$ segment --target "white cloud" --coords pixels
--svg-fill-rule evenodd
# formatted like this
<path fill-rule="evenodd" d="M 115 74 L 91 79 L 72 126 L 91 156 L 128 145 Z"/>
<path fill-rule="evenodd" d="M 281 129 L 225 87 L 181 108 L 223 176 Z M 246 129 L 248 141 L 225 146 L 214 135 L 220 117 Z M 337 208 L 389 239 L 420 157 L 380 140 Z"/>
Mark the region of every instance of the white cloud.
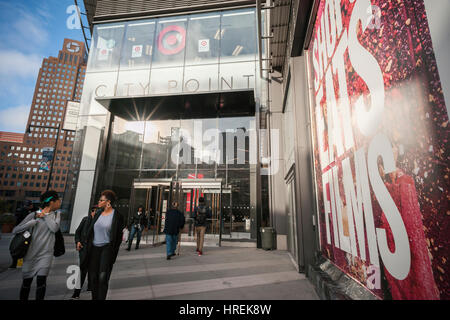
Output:
<path fill-rule="evenodd" d="M 35 54 L 27 55 L 17 51 L 13 50 L 0 50 L 0 76 L 2 77 L 6 76 L 21 77 L 36 77 L 39 71 L 40 65 L 41 67 L 42 58 Z"/>
<path fill-rule="evenodd" d="M 6 131 L 11 132 L 24 133 L 26 129 L 26 126 L 28 119 L 30 108 L 29 106 L 21 105 L 22 106 L 13 107 L 0 110 L 0 131 Z"/>

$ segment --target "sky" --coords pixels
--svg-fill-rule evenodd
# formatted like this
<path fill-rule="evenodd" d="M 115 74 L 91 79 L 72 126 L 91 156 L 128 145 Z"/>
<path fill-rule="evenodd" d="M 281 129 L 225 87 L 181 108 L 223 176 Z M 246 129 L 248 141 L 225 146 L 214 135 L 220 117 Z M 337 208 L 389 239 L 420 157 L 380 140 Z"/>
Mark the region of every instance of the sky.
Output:
<path fill-rule="evenodd" d="M 82 30 L 74 24 L 74 0 L 0 0 L 0 131 L 24 133 L 33 96 L 37 78 L 43 59 L 50 56 L 57 57 L 59 52 L 62 48 L 64 38 L 84 41 Z M 83 1 L 78 1 L 81 11 L 84 12 Z M 89 30 L 86 30 L 89 38 Z M 83 21 L 87 24 L 84 16 Z"/>

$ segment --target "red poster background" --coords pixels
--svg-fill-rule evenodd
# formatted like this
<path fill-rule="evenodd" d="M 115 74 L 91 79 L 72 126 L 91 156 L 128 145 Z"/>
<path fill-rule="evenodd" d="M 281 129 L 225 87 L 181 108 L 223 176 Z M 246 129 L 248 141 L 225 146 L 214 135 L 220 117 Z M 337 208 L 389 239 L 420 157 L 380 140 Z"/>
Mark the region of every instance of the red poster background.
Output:
<path fill-rule="evenodd" d="M 376 295 L 385 299 L 450 299 L 449 262 L 449 199 L 449 132 L 448 117 L 431 40 L 425 7 L 422 0 L 371 0 L 372 5 L 378 7 L 381 14 L 378 27 L 368 28 L 363 32 L 359 26 L 358 41 L 376 60 L 382 72 L 385 92 L 385 106 L 381 125 L 376 129 L 388 136 L 396 156 L 396 172 L 381 177 L 402 216 L 408 235 L 411 253 L 411 268 L 408 277 L 402 281 L 394 279 L 381 264 L 380 273 L 381 286 L 369 289 Z M 327 244 L 322 177 L 314 101 L 311 111 L 313 123 L 314 158 L 320 226 L 320 241 L 323 254 L 348 275 L 366 286 L 372 274 L 368 263 L 343 251 L 332 244 Z M 340 167 L 343 158 L 350 158 L 353 176 L 355 177 L 353 155 L 356 150 L 365 148 L 366 156 L 370 139 L 362 135 L 355 123 L 354 103 L 357 97 L 369 93 L 367 85 L 352 67 L 347 49 L 344 55 L 347 85 L 355 146 L 352 151 L 346 153 L 332 165 Z M 326 1 L 322 0 L 319 7 L 308 55 L 310 82 L 314 87 L 314 77 L 318 77 L 319 70 L 315 70 L 312 61 L 318 53 L 313 51 Z M 393 249 L 392 233 L 371 187 L 371 194 L 375 227 L 386 229 L 389 247 Z M 348 30 L 350 20 L 355 1 L 341 0 L 332 3 L 341 3 L 343 30 Z M 328 108 L 324 89 L 319 108 L 325 120 L 325 147 L 328 147 L 327 117 Z M 346 203 L 341 172 L 339 178 L 339 192 L 345 207 Z M 334 91 L 339 104 L 338 76 L 333 73 Z M 325 86 L 325 76 L 314 89 L 315 94 Z M 331 58 L 326 65 L 331 66 Z"/>

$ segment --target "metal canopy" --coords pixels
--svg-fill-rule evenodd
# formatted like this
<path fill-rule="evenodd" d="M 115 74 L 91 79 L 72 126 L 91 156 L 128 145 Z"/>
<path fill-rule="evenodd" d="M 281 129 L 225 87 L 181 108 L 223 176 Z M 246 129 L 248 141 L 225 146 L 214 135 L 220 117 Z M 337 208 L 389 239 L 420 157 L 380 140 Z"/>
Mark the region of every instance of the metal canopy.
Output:
<path fill-rule="evenodd" d="M 222 179 L 182 179 L 180 180 L 182 189 L 211 189 L 220 190 L 222 185 Z"/>
<path fill-rule="evenodd" d="M 166 179 L 134 179 L 133 185 L 135 189 L 147 189 L 153 187 L 161 186 L 165 186 L 169 187 L 172 182 L 180 182 L 181 188 L 185 190 L 186 189 L 190 190 L 193 189 L 202 189 L 202 191 L 211 190 L 219 192 L 222 188 L 222 179 L 182 179 L 178 180 Z"/>
<path fill-rule="evenodd" d="M 185 93 L 169 95 L 134 96 L 128 97 L 101 97 L 95 99 L 113 114 L 126 120 L 137 121 L 162 120 L 195 119 L 222 117 L 232 117 L 255 116 L 255 99 L 253 90 L 234 90 L 232 91 L 224 91 L 201 93 Z"/>
<path fill-rule="evenodd" d="M 161 185 L 166 186 L 170 186 L 172 179 L 135 179 L 133 185 L 135 189 L 147 189 L 149 189 L 148 188 Z"/>

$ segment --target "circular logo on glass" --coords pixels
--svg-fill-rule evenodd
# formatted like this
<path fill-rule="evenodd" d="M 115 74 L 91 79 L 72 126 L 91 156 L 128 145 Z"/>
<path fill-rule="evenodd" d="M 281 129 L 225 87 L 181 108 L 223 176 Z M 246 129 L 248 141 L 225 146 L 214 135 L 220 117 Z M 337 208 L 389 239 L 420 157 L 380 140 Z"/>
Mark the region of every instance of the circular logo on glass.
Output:
<path fill-rule="evenodd" d="M 165 28 L 159 33 L 157 44 L 158 50 L 165 55 L 173 55 L 178 53 L 184 49 L 186 40 L 186 30 L 180 26 L 173 25 Z"/>

